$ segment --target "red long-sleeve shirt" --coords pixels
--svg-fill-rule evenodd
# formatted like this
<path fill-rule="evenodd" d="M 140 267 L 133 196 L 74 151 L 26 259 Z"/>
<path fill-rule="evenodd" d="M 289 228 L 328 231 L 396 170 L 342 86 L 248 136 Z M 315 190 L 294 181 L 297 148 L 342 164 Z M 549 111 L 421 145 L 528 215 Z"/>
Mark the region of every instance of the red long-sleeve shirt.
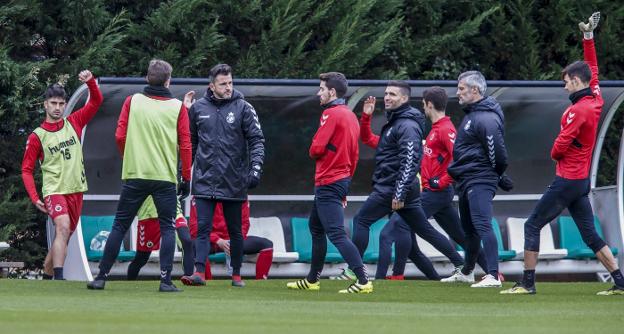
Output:
<path fill-rule="evenodd" d="M 592 74 L 589 86 L 593 96 L 585 96 L 567 108 L 561 119 L 561 130 L 554 142 L 551 152 L 551 156 L 556 162 L 556 175 L 568 179 L 583 179 L 588 177 L 591 163 L 592 153 L 595 145 L 598 123 L 604 102 L 599 87 L 597 58 L 593 39 L 589 40 L 583 39 L 584 61 L 589 65 Z"/>
<path fill-rule="evenodd" d="M 356 168 L 359 155 L 358 139 L 360 130 L 357 118 L 355 115 L 346 105 L 338 104 L 325 109 L 321 115 L 319 128 L 313 138 L 309 151 L 309 156 L 316 161 L 315 185 L 320 186 L 330 184 L 342 179 L 353 176 Z"/>
<path fill-rule="evenodd" d="M 183 103 L 178 117 L 177 130 L 180 159 L 182 163 L 182 176 L 184 180 L 189 181 L 191 176 L 192 154 L 192 150 L 190 136 L 190 132 L 188 112 Z M 125 99 L 118 121 L 115 138 L 120 153 L 123 157 L 128 125 L 128 117 L 129 117 L 132 95 Z M 158 100 L 167 100 L 172 98 L 157 96 L 147 96 L 150 98 Z"/>
<path fill-rule="evenodd" d="M 222 204 L 218 202 L 215 207 L 215 211 L 213 217 L 213 223 L 212 230 L 210 234 L 210 242 L 216 244 L 219 239 L 229 240 L 229 234 L 227 230 L 227 226 L 225 221 Z M 246 240 L 250 225 L 250 215 L 249 202 L 245 201 L 242 205 L 242 234 L 244 239 Z M 190 217 L 189 218 L 191 225 L 197 226 L 197 213 L 194 201 L 192 201 Z"/>
<path fill-rule="evenodd" d="M 453 181 L 446 170 L 452 159 L 453 148 L 456 137 L 456 130 L 449 117 L 445 116 L 433 124 L 430 132 L 426 139 L 423 149 L 424 153 L 420 169 L 422 184 L 423 188 L 435 191 L 439 191 L 448 187 Z M 429 180 L 435 177 L 439 179 L 438 189 L 431 188 Z"/>
<path fill-rule="evenodd" d="M 379 140 L 379 136 L 374 134 L 371 129 L 371 120 L 372 116 L 367 114 L 363 113 L 360 119 L 360 137 L 363 143 L 371 148 L 376 149 L 378 145 Z"/>
<path fill-rule="evenodd" d="M 62 119 L 58 122 L 52 123 L 45 121 L 41 124 L 42 128 L 51 132 L 55 132 L 63 129 L 65 119 L 71 124 L 79 139 L 81 141 L 82 131 L 85 126 L 95 115 L 103 101 L 103 97 L 95 79 L 94 77 L 86 83 L 89 90 L 89 97 L 87 102 L 84 107 L 74 112 L 66 118 Z M 29 136 L 27 141 L 22 163 L 22 179 L 26 190 L 32 202 L 35 203 L 41 199 L 37 192 L 33 174 L 37 161 L 43 161 L 43 154 L 42 145 L 37 135 L 33 132 Z"/>

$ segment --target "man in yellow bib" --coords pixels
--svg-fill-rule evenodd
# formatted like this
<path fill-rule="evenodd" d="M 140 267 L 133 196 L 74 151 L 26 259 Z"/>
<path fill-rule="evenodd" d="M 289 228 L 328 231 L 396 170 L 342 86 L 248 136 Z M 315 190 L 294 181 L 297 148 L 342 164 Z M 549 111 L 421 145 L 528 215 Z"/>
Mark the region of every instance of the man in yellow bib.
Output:
<path fill-rule="evenodd" d="M 117 145 L 123 157 L 122 174 L 123 185 L 112 230 L 107 241 L 97 277 L 86 286 L 90 289 L 104 289 L 106 278 L 118 254 L 124 236 L 145 199 L 151 195 L 158 213 L 161 237 L 160 258 L 161 281 L 159 291 L 164 292 L 181 292 L 171 281 L 171 274 L 175 244 L 174 221 L 176 216 L 177 198 L 176 193 L 178 166 L 178 152 L 182 163 L 182 180 L 178 188 L 183 198 L 188 196 L 191 165 L 191 148 L 187 110 L 181 101 L 173 97 L 169 89 L 172 67 L 166 61 L 155 59 L 150 62 L 146 78 L 148 83 L 143 92 L 132 95 L 125 100 L 118 122 L 116 133 Z"/>
<path fill-rule="evenodd" d="M 55 238 L 44 262 L 44 278 L 49 279 L 53 276 L 55 280 L 63 280 L 63 268 L 69 240 L 77 226 L 82 208 L 82 198 L 87 186 L 83 162 L 81 142 L 82 130 L 93 117 L 101 105 L 103 98 L 94 77 L 90 71 L 86 70 L 79 73 L 79 80 L 87 84 L 89 91 L 89 98 L 87 104 L 64 119 L 67 95 L 62 85 L 55 84 L 48 87 L 45 93 L 44 107 L 46 115 L 45 121 L 29 135 L 22 163 L 22 179 L 31 200 L 37 208 L 51 217 L 55 226 Z M 42 193 L 44 198 L 43 203 L 38 196 L 33 175 L 37 160 L 40 162 L 43 179 Z"/>

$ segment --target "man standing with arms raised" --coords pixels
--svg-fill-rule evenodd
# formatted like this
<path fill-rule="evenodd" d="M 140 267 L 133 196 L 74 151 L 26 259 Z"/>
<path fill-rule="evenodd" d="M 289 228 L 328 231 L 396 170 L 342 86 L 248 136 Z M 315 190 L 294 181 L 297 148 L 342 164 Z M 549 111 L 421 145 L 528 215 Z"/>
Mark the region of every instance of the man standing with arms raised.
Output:
<path fill-rule="evenodd" d="M 343 98 L 347 91 L 348 85 L 346 77 L 338 71 L 320 74 L 320 87 L 317 95 L 324 110 L 320 119 L 320 124 L 309 150 L 309 155 L 316 162 L 315 175 L 315 193 L 314 202 L 309 222 L 309 226 L 312 237 L 312 256 L 309 274 L 306 278 L 286 284 L 289 289 L 312 290 L 320 290 L 320 276 L 324 265 L 327 249 L 327 237 L 334 244 L 356 276 L 356 281 L 347 288 L 339 291 L 339 293 L 373 293 L 373 284 L 368 279 L 362 258 L 357 249 L 347 235 L 344 228 L 344 208 L 351 181 L 357 165 L 359 151 L 358 140 L 360 130 L 357 118 L 346 104 Z"/>
<path fill-rule="evenodd" d="M 624 295 L 624 279 L 610 248 L 597 233 L 594 224 L 593 212 L 588 196 L 590 188 L 589 171 L 598 128 L 598 123 L 604 102 L 600 91 L 598 75 L 598 67 L 593 35 L 593 31 L 599 23 L 600 13 L 596 12 L 590 17 L 588 23 L 579 22 L 579 27 L 583 34 L 584 61 L 577 61 L 567 66 L 561 73 L 572 104 L 562 115 L 560 126 L 561 130 L 552 147 L 551 156 L 556 163 L 556 177 L 542 197 L 524 226 L 525 238 L 524 272 L 522 280 L 509 290 L 501 291 L 501 294 L 535 294 L 535 271 L 539 253 L 540 233 L 542 228 L 555 218 L 567 207 L 581 234 L 583 240 L 595 253 L 598 259 L 610 273 L 615 283 L 613 287 L 605 291 L 598 292 L 598 295 Z"/>
<path fill-rule="evenodd" d="M 88 289 L 104 289 L 107 276 L 118 254 L 125 234 L 145 199 L 151 195 L 157 210 L 160 224 L 161 243 L 160 252 L 160 292 L 181 292 L 171 281 L 171 275 L 175 246 L 175 234 L 174 230 L 177 205 L 176 187 L 178 179 L 178 152 L 182 163 L 182 179 L 179 185 L 179 193 L 184 197 L 188 195 L 191 164 L 191 150 L 187 109 L 181 101 L 173 97 L 169 89 L 172 67 L 167 61 L 155 59 L 150 62 L 146 77 L 148 84 L 142 92 L 127 97 L 122 107 L 115 136 L 118 147 L 123 158 L 122 173 L 123 185 L 112 230 L 106 244 L 103 257 L 99 265 L 100 270 L 94 281 L 88 283 Z"/>
<path fill-rule="evenodd" d="M 33 204 L 41 211 L 48 214 L 51 218 L 55 227 L 55 238 L 44 262 L 44 274 L 57 280 L 64 280 L 63 268 L 67 251 L 67 247 L 70 237 L 77 227 L 82 209 L 83 194 L 87 189 L 82 153 L 81 138 L 84 126 L 94 117 L 102 102 L 103 98 L 95 79 L 90 71 L 85 70 L 79 73 L 79 80 L 87 84 L 89 91 L 89 99 L 86 105 L 66 118 L 62 118 L 66 107 L 67 95 L 63 87 L 57 83 L 48 87 L 45 93 L 44 107 L 46 115 L 45 120 L 28 138 L 22 164 L 22 178 L 26 189 Z M 43 180 L 42 192 L 44 197 L 43 203 L 38 196 L 33 175 L 37 160 L 41 165 Z"/>

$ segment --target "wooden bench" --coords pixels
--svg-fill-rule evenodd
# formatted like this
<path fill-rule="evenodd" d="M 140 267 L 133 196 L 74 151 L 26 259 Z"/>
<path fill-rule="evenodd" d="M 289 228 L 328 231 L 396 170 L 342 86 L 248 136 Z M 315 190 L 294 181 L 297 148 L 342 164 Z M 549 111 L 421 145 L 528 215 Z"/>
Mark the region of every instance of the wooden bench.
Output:
<path fill-rule="evenodd" d="M 8 276 L 10 269 L 14 268 L 18 268 L 19 269 L 24 268 L 24 262 L 0 262 L 0 277 L 4 278 L 8 277 Z"/>

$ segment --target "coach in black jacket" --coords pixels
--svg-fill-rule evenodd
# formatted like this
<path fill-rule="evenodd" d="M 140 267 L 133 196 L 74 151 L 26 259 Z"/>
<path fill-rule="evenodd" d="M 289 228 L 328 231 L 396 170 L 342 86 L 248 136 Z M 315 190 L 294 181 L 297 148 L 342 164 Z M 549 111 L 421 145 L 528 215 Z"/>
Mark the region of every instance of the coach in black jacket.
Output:
<path fill-rule="evenodd" d="M 192 105 L 189 111 L 189 116 L 192 148 L 194 160 L 192 178 L 191 193 L 195 198 L 198 220 L 198 232 L 195 261 L 196 273 L 189 277 L 183 277 L 183 283 L 189 285 L 205 285 L 205 263 L 210 249 L 209 236 L 212 226 L 212 219 L 216 203 L 221 201 L 230 239 L 231 266 L 233 270 L 232 285 L 240 287 L 244 285 L 240 278 L 240 270 L 243 253 L 242 242 L 241 205 L 247 198 L 247 190 L 257 186 L 261 176 L 264 157 L 264 138 L 257 114 L 251 104 L 245 101 L 242 94 L 233 88 L 231 67 L 225 64 L 218 64 L 210 70 L 210 84 L 205 96 Z"/>
<path fill-rule="evenodd" d="M 496 192 L 497 186 L 501 182 L 501 188 L 508 189 L 510 181 L 505 177 L 500 181 L 507 167 L 507 153 L 504 141 L 504 116 L 501 108 L 496 99 L 490 96 L 485 97 L 486 81 L 482 74 L 476 70 L 460 74 L 457 94 L 466 114 L 459 128 L 453 154 L 455 160 L 448 167 L 449 174 L 457 183 L 461 222 L 466 234 L 466 255 L 464 268 L 442 281 L 449 282 L 466 282 L 475 281 L 472 274 L 482 240 L 487 266 L 487 275 L 472 287 L 500 287 L 501 283 L 498 277 L 498 244 L 491 225 L 492 211 L 492 200 Z"/>
<path fill-rule="evenodd" d="M 394 211 L 410 226 L 411 230 L 432 244 L 441 245 L 439 250 L 448 257 L 458 266 L 462 265 L 463 261 L 447 239 L 428 223 L 420 202 L 420 185 L 417 177 L 423 152 L 422 145 L 425 117 L 420 111 L 409 104 L 409 99 L 411 92 L 409 84 L 404 81 L 389 81 L 384 94 L 384 104 L 388 121 L 382 128 L 380 136 L 373 136 L 367 144 L 373 146 L 377 146 L 375 157 L 375 168 L 373 178 L 373 190 L 367 199 L 353 219 L 353 241 L 362 256 L 368 245 L 370 225 Z M 375 98 L 370 96 L 364 107 L 374 108 Z M 371 130 L 361 128 L 361 133 Z"/>

